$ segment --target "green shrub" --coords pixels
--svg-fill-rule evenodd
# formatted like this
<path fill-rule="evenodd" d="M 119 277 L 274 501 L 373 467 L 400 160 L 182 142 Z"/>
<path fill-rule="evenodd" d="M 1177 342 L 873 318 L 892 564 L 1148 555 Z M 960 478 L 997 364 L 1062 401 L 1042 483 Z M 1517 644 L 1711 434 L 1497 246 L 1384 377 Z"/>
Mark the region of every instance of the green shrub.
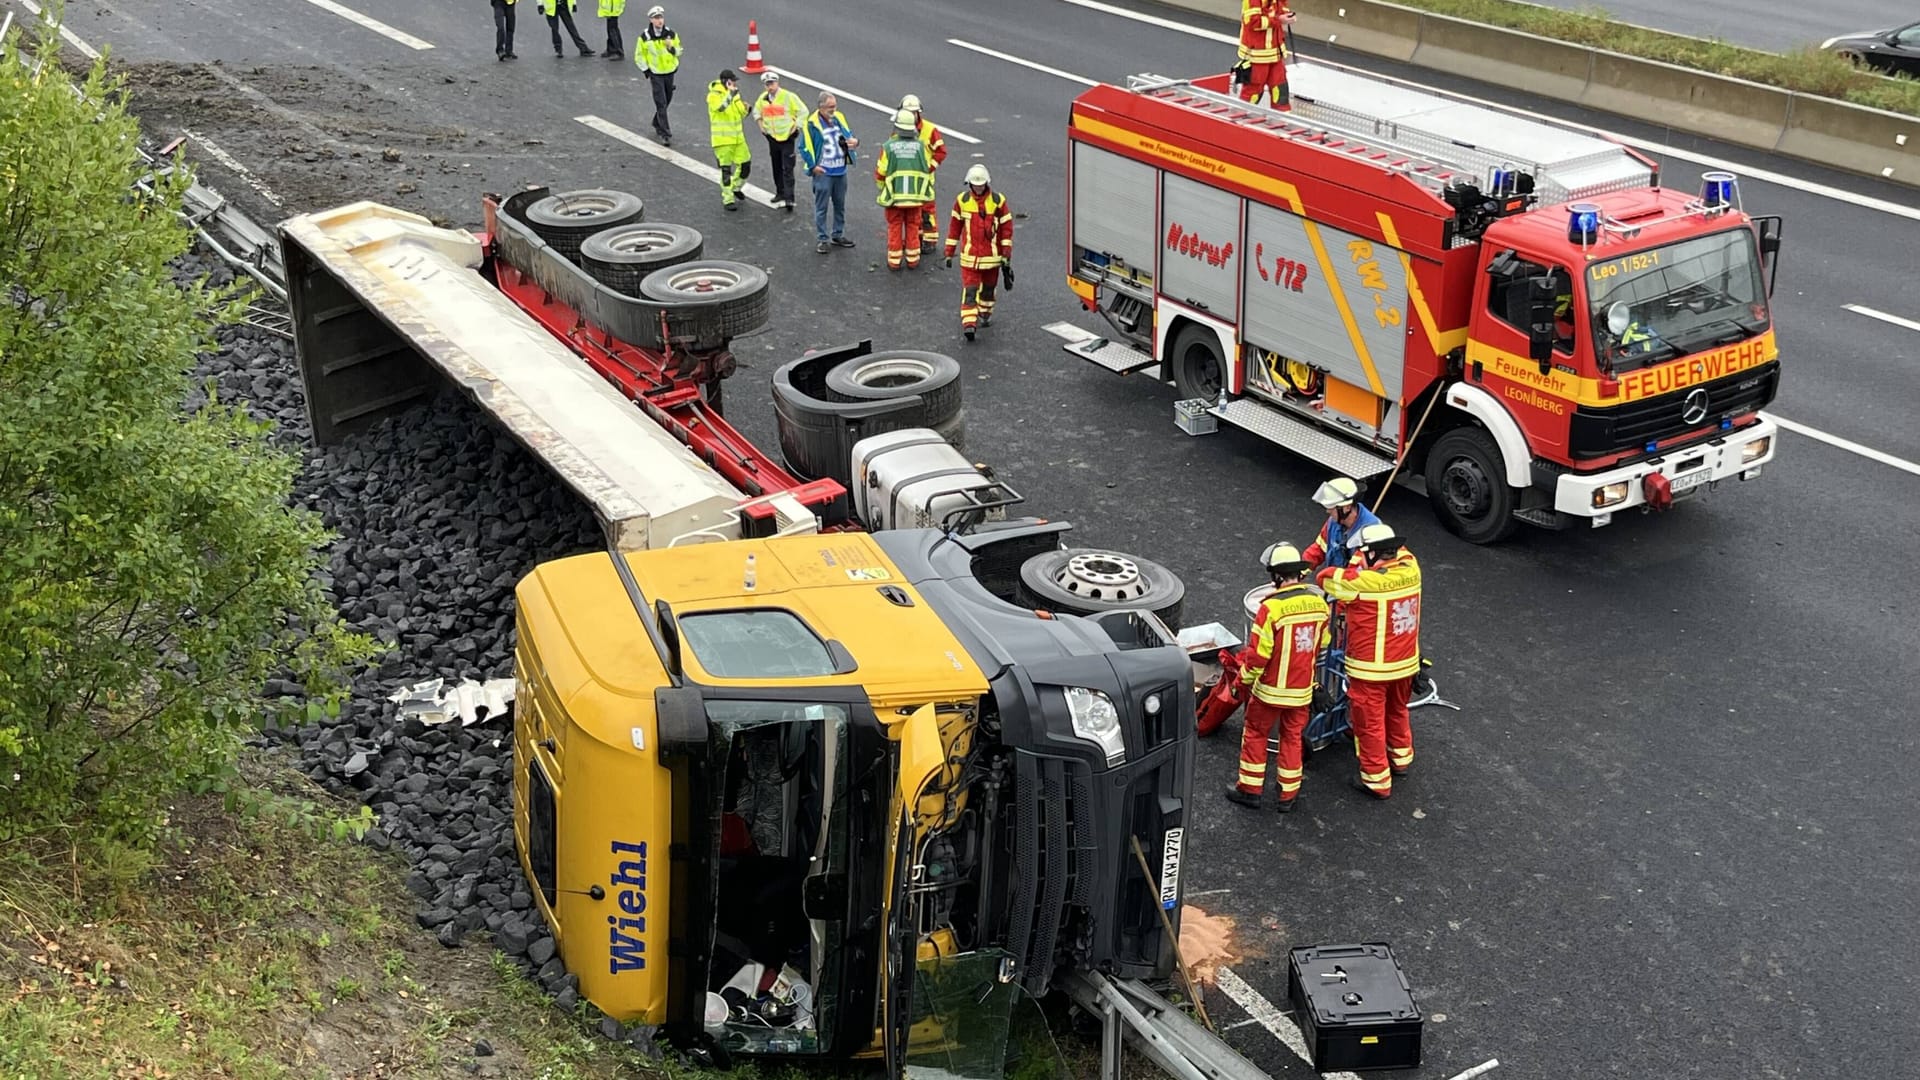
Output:
<path fill-rule="evenodd" d="M 167 798 L 229 770 L 240 741 L 263 721 L 262 683 L 290 669 L 324 697 L 369 643 L 346 632 L 316 581 L 317 548 L 329 539 L 314 515 L 287 505 L 298 458 L 269 444 L 267 426 L 218 403 L 185 411 L 195 356 L 214 347 L 213 329 L 235 320 L 246 299 L 234 289 L 175 283 L 171 264 L 191 246 L 191 231 L 175 214 L 190 180 L 183 167 L 138 196 L 132 185 L 147 170 L 136 150 L 139 132 L 103 62 L 95 62 L 78 92 L 58 62 L 58 36 L 43 26 L 32 63 L 13 40 L 0 60 L 0 840 L 60 825 L 139 845 L 152 837 Z"/>

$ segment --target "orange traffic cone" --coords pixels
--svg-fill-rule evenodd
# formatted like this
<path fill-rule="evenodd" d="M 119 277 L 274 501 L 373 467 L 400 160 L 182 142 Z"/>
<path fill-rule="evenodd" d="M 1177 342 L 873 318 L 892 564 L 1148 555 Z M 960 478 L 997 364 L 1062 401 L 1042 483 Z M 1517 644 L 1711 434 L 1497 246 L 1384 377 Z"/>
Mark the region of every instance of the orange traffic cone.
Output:
<path fill-rule="evenodd" d="M 748 47 L 747 58 L 742 71 L 747 74 L 761 74 L 767 70 L 763 60 L 761 49 L 757 32 L 757 20 L 750 20 L 749 25 Z"/>

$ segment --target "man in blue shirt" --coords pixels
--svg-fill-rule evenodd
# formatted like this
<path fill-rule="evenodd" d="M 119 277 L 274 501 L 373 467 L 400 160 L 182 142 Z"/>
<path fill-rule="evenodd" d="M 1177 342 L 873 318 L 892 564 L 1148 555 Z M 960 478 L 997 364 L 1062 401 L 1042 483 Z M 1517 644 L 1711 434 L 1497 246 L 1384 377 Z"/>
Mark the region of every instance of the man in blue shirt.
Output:
<path fill-rule="evenodd" d="M 1338 569 L 1346 566 L 1349 558 L 1348 539 L 1366 525 L 1379 523 L 1379 519 L 1368 509 L 1358 502 L 1359 484 L 1348 477 L 1337 477 L 1322 484 L 1313 495 L 1314 501 L 1327 511 L 1327 519 L 1316 539 L 1303 554 L 1303 558 L 1312 566 Z"/>
<path fill-rule="evenodd" d="M 802 130 L 799 151 L 804 167 L 811 177 L 814 221 L 817 237 L 817 252 L 825 254 L 833 246 L 851 248 L 856 244 L 844 236 L 845 210 L 848 171 L 855 158 L 854 150 L 859 145 L 844 115 L 837 110 L 837 99 L 830 91 L 821 91 L 817 110 L 808 117 Z M 826 219 L 829 201 L 832 207 L 832 228 L 830 237 Z"/>

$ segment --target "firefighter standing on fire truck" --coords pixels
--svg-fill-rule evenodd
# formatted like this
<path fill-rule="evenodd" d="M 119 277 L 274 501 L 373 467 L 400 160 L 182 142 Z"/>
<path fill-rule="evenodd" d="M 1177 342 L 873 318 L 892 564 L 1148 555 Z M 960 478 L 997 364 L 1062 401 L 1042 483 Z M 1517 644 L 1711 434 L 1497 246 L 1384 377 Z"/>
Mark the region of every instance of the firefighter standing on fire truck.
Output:
<path fill-rule="evenodd" d="M 1346 632 L 1346 667 L 1351 724 L 1359 763 L 1359 776 L 1353 786 L 1378 800 L 1391 797 L 1393 777 L 1406 774 L 1414 758 L 1408 707 L 1413 679 L 1420 669 L 1419 627 L 1421 601 L 1421 575 L 1418 563 L 1389 526 L 1377 523 L 1361 527 L 1352 540 L 1358 551 L 1346 567 L 1322 578 L 1329 597 L 1343 604 Z"/>
<path fill-rule="evenodd" d="M 995 294 L 1003 265 L 1009 292 L 1015 284 L 1010 254 L 1013 237 L 1013 216 L 1005 197 L 991 189 L 990 174 L 983 164 L 973 164 L 965 176 L 966 188 L 955 198 L 944 245 L 945 265 L 951 268 L 957 248 L 961 263 L 962 286 L 961 321 L 966 340 L 974 341 L 976 327 L 988 326 L 995 303 Z"/>
<path fill-rule="evenodd" d="M 1264 786 L 1269 739 L 1277 721 L 1279 729 L 1276 775 L 1279 813 L 1292 812 L 1303 781 L 1303 739 L 1315 685 L 1317 657 L 1329 640 L 1330 607 L 1320 591 L 1305 581 L 1310 566 L 1295 546 L 1285 542 L 1269 545 L 1260 558 L 1277 590 L 1261 603 L 1251 642 L 1242 655 L 1244 664 L 1242 680 L 1252 688 L 1246 710 L 1237 784 L 1225 793 L 1236 804 L 1258 808 Z"/>
<path fill-rule="evenodd" d="M 1248 102 L 1268 101 L 1279 111 L 1290 111 L 1290 95 L 1287 84 L 1283 51 L 1285 28 L 1295 17 L 1283 0 L 1243 0 L 1242 4 L 1238 55 L 1242 66 L 1248 68 L 1247 80 L 1238 93 Z"/>

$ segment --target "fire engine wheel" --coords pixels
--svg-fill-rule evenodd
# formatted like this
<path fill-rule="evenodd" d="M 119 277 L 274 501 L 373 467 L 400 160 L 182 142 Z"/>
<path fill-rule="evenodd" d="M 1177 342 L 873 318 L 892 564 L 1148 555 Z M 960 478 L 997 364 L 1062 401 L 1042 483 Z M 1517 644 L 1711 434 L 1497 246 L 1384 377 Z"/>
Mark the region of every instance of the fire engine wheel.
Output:
<path fill-rule="evenodd" d="M 580 244 L 581 264 L 595 280 L 628 296 L 640 297 L 642 280 L 651 272 L 700 258 L 703 253 L 703 237 L 696 229 L 680 224 L 639 222 L 594 233 Z"/>
<path fill-rule="evenodd" d="M 584 189 L 550 195 L 531 204 L 526 211 L 526 219 L 543 241 L 569 259 L 577 261 L 584 240 L 601 231 L 640 220 L 644 210 L 642 199 L 630 193 L 603 189 Z"/>
<path fill-rule="evenodd" d="M 1464 426 L 1445 433 L 1437 441 L 1427 456 L 1426 479 L 1430 502 L 1445 526 L 1463 539 L 1476 544 L 1491 544 L 1510 536 L 1518 526 L 1514 513 L 1517 492 L 1506 483 L 1498 447 L 1484 430 Z"/>
<path fill-rule="evenodd" d="M 1199 399 L 1212 403 L 1217 400 L 1225 383 L 1226 370 L 1217 335 L 1205 327 L 1190 324 L 1176 334 L 1167 361 L 1179 397 L 1184 400 Z"/>
<path fill-rule="evenodd" d="M 1095 615 L 1119 609 L 1147 608 L 1162 618 L 1170 628 L 1179 629 L 1185 591 L 1184 582 L 1162 565 L 1136 556 L 1106 549 L 1070 548 L 1041 553 L 1026 560 L 1020 567 L 1019 605 L 1070 614 Z"/>
<path fill-rule="evenodd" d="M 764 270 L 746 263 L 721 260 L 696 260 L 656 270 L 642 279 L 641 290 L 647 298 L 661 301 L 686 302 L 707 301 L 719 309 L 724 337 L 739 337 L 765 326 L 770 314 L 769 278 Z"/>
<path fill-rule="evenodd" d="M 886 400 L 917 395 L 922 397 L 925 409 L 924 426 L 938 428 L 960 412 L 962 387 L 960 364 L 952 357 L 932 352 L 912 350 L 886 350 L 850 359 L 831 368 L 825 375 L 824 385 L 827 399 L 842 402 L 857 402 Z"/>

